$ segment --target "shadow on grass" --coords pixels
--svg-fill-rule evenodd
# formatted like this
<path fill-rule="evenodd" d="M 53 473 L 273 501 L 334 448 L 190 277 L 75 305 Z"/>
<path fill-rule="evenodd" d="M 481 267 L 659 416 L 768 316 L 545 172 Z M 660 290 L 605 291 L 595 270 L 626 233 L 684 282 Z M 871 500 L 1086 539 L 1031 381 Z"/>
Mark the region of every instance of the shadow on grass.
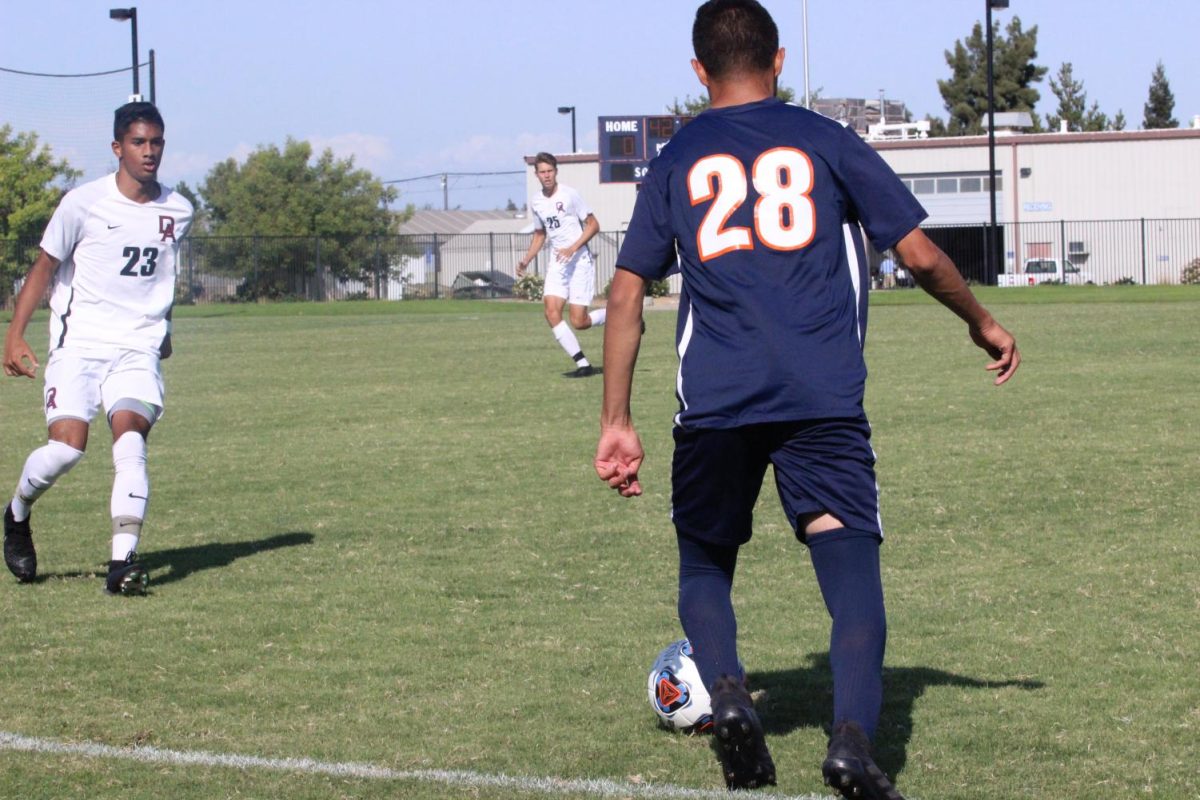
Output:
<path fill-rule="evenodd" d="M 256 540 L 237 542 L 219 542 L 160 551 L 151 551 L 141 556 L 141 560 L 151 572 L 151 588 L 156 587 L 183 579 L 197 571 L 227 566 L 237 559 L 280 548 L 311 544 L 315 536 L 308 532 L 290 532 Z M 96 570 L 40 573 L 30 583 L 37 584 L 54 579 L 103 578 L 107 575 L 107 566 Z"/>
<path fill-rule="evenodd" d="M 1044 687 L 1041 681 L 1019 680 L 989 680 L 960 675 L 926 667 L 885 667 L 883 679 L 884 698 L 876 744 L 877 762 L 893 778 L 904 769 L 907 758 L 907 746 L 912 734 L 914 704 L 927 688 L 943 686 L 982 689 L 1013 687 L 1032 690 Z M 750 688 L 767 690 L 768 696 L 760 708 L 766 733 L 781 735 L 802 727 L 822 728 L 828 735 L 832 721 L 833 693 L 832 676 L 828 652 L 808 654 L 806 667 L 770 672 L 751 672 Z M 814 763 L 819 764 L 824 757 L 824 752 L 813 754 Z"/>
<path fill-rule="evenodd" d="M 151 573 L 152 586 L 156 587 L 183 579 L 199 571 L 227 566 L 238 559 L 281 548 L 311 544 L 315 536 L 309 532 L 289 532 L 260 539 L 237 542 L 219 542 L 145 553 L 142 560 Z"/>
<path fill-rule="evenodd" d="M 581 378 L 585 379 L 588 377 L 596 377 L 604 375 L 604 370 L 602 366 L 597 366 L 593 365 L 593 373 L 589 376 L 585 376 L 577 375 L 575 371 L 562 372 L 562 376 L 566 378 L 578 379 Z"/>

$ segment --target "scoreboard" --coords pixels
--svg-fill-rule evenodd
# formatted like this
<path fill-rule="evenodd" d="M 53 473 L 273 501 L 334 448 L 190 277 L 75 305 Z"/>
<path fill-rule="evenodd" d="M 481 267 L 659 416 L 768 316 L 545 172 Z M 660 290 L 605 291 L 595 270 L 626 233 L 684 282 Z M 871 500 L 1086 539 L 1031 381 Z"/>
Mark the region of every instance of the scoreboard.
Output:
<path fill-rule="evenodd" d="M 640 183 L 651 160 L 656 157 L 666 143 L 681 127 L 691 120 L 691 116 L 666 115 L 644 116 L 613 116 L 599 117 L 599 153 L 600 183 Z"/>

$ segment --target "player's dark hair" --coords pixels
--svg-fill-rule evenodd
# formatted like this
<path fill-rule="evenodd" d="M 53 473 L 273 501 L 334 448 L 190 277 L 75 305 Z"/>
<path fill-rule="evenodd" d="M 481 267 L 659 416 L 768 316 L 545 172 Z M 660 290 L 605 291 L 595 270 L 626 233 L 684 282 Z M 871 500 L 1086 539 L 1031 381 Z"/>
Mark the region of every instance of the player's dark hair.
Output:
<path fill-rule="evenodd" d="M 145 122 L 157 125 L 161 129 L 165 131 L 165 124 L 160 113 L 153 103 L 139 101 L 127 103 L 114 111 L 114 122 L 113 129 L 114 141 L 119 142 L 135 122 Z"/>
<path fill-rule="evenodd" d="M 547 152 L 540 152 L 536 154 L 534 162 L 535 170 L 538 164 L 543 163 L 547 163 L 557 170 L 557 159 L 551 154 Z"/>
<path fill-rule="evenodd" d="M 778 30 L 768 11 L 756 0 L 709 0 L 697 10 L 693 30 L 693 46 L 696 57 L 710 78 L 720 79 L 745 73 L 757 73 L 772 68 L 779 45 Z"/>

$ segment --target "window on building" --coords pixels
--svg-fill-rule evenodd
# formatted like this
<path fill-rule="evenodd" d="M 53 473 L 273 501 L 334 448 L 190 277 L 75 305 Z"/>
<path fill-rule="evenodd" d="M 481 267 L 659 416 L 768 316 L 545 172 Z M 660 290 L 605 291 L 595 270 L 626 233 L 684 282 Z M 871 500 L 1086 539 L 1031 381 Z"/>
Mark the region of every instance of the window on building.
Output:
<path fill-rule="evenodd" d="M 924 178 L 913 180 L 913 192 L 918 195 L 925 194 L 931 194 L 935 193 L 935 188 L 936 184 L 934 179 L 930 178 Z"/>
<path fill-rule="evenodd" d="M 977 193 L 982 191 L 982 182 L 981 178 L 975 177 L 964 177 L 959 179 L 959 188 L 961 193 Z"/>
<path fill-rule="evenodd" d="M 939 178 L 937 181 L 937 193 L 941 194 L 958 193 L 958 178 Z"/>

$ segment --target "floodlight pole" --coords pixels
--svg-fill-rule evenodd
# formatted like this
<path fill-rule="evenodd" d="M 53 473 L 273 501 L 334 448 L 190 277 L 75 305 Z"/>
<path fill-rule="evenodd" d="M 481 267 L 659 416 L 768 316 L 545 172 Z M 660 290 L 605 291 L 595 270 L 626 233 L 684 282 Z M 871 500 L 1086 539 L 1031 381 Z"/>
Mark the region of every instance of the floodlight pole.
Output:
<path fill-rule="evenodd" d="M 990 221 L 986 238 L 985 269 L 985 279 L 990 283 L 998 272 L 995 263 L 995 240 L 997 219 L 996 204 L 996 186 L 994 111 L 994 44 L 992 14 L 992 8 L 1008 8 L 1008 0 L 985 0 L 987 36 L 986 40 L 987 54 L 987 69 L 986 73 L 988 108 L 989 199 L 990 203 Z"/>
<path fill-rule="evenodd" d="M 573 106 L 561 106 L 557 109 L 560 114 L 571 114 L 571 129 L 572 153 L 577 152 L 576 145 L 576 108 Z"/>
<path fill-rule="evenodd" d="M 109 14 L 110 19 L 119 20 L 130 20 L 131 26 L 133 93 L 131 100 L 140 100 L 138 53 L 137 24 L 137 10 L 135 6 L 128 8 L 122 8 L 110 9 Z"/>
<path fill-rule="evenodd" d="M 803 46 L 804 60 L 803 68 L 804 74 L 804 107 L 811 110 L 811 97 L 809 79 L 809 49 L 808 26 L 808 5 L 807 0 L 802 0 L 802 7 L 803 15 L 802 20 L 804 47 Z"/>

